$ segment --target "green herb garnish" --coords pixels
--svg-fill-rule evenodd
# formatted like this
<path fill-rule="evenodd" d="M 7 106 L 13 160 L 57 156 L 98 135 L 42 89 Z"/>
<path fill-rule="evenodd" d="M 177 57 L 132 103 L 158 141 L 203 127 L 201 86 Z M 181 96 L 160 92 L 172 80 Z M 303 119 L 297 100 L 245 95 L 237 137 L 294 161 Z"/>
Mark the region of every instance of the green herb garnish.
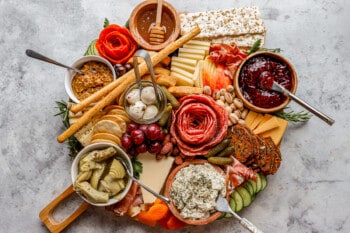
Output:
<path fill-rule="evenodd" d="M 58 107 L 59 111 L 55 116 L 61 115 L 62 117 L 62 121 L 65 127 L 68 128 L 70 127 L 69 118 L 69 113 L 68 104 L 64 101 L 56 101 L 57 109 Z M 74 157 L 75 157 L 82 148 L 82 146 L 80 142 L 73 136 L 70 136 L 67 141 L 68 147 L 70 151 L 69 156 Z"/>
<path fill-rule="evenodd" d="M 292 110 L 291 110 L 287 112 L 284 110 L 281 111 L 273 113 L 275 115 L 290 122 L 295 123 L 300 123 L 307 122 L 312 116 L 310 113 L 305 111 L 295 112 Z"/>
<path fill-rule="evenodd" d="M 277 53 L 281 53 L 279 52 L 284 51 L 282 49 L 278 48 L 271 49 L 267 48 L 264 48 L 261 50 L 265 51 Z"/>
<path fill-rule="evenodd" d="M 108 25 L 109 26 L 110 23 L 108 19 L 106 18 L 105 18 L 103 26 L 105 29 Z"/>
<path fill-rule="evenodd" d="M 257 39 L 259 40 L 255 41 L 252 47 L 248 53 L 248 55 L 249 55 L 256 52 L 260 49 L 261 43 L 261 39 Z"/>
<path fill-rule="evenodd" d="M 133 168 L 134 176 L 135 178 L 139 179 L 141 172 L 142 174 L 143 168 L 141 161 L 140 163 L 135 157 L 131 159 L 132 164 Z"/>

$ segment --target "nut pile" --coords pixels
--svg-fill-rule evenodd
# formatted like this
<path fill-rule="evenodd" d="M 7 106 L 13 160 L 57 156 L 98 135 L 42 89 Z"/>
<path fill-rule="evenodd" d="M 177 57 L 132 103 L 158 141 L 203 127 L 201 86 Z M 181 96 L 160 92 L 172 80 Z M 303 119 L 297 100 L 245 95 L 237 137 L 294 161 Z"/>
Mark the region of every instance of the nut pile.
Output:
<path fill-rule="evenodd" d="M 226 89 L 216 90 L 212 93 L 211 88 L 208 86 L 204 86 L 203 89 L 203 93 L 210 96 L 215 100 L 217 104 L 225 108 L 228 113 L 229 118 L 228 121 L 228 125 L 231 126 L 237 124 L 245 125 L 245 119 L 248 113 L 248 109 L 245 109 L 242 100 L 236 97 L 235 91 L 233 86 L 232 85 L 228 85 Z"/>

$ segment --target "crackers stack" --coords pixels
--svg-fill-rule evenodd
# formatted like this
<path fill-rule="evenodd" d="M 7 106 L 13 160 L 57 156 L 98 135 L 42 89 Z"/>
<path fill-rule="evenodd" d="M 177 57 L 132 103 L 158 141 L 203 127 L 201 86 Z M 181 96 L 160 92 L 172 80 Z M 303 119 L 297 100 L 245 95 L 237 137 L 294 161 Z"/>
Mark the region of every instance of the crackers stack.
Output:
<path fill-rule="evenodd" d="M 229 44 L 233 42 L 243 50 L 249 50 L 257 39 L 261 39 L 261 45 L 263 46 L 265 41 L 266 29 L 258 8 L 254 6 L 250 7 L 235 8 L 224 10 L 216 10 L 193 13 L 186 13 L 180 14 L 181 24 L 181 34 L 184 34 L 197 25 L 201 28 L 201 33 L 195 38 L 214 43 L 224 43 Z"/>

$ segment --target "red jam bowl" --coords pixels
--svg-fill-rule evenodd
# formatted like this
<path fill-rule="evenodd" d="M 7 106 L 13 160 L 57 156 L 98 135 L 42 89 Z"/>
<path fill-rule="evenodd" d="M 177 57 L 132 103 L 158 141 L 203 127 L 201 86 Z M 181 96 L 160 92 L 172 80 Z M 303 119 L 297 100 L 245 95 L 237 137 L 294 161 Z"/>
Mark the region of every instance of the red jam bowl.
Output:
<path fill-rule="evenodd" d="M 242 62 L 237 71 L 234 78 L 234 86 L 236 91 L 237 97 L 241 99 L 246 107 L 256 112 L 265 113 L 270 113 L 282 110 L 284 108 L 289 104 L 290 99 L 281 93 L 263 88 L 261 82 L 263 80 L 270 80 L 272 86 L 272 80 L 273 80 L 280 84 L 293 93 L 296 92 L 298 81 L 295 69 L 289 60 L 279 54 L 271 52 L 261 51 L 250 55 Z"/>

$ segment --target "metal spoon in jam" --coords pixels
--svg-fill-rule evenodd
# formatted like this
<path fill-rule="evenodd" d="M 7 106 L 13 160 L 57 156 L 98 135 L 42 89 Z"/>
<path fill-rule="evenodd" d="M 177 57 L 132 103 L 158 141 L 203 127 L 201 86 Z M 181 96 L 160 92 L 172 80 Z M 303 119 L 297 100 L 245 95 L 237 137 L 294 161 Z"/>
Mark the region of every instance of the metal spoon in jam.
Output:
<path fill-rule="evenodd" d="M 280 84 L 275 81 L 273 75 L 268 71 L 263 71 L 260 75 L 257 81 L 258 81 L 258 87 L 265 90 L 272 90 L 281 93 L 290 98 L 303 107 L 330 125 L 332 125 L 335 121 L 323 113 L 313 107 L 295 95 L 285 88 Z"/>

